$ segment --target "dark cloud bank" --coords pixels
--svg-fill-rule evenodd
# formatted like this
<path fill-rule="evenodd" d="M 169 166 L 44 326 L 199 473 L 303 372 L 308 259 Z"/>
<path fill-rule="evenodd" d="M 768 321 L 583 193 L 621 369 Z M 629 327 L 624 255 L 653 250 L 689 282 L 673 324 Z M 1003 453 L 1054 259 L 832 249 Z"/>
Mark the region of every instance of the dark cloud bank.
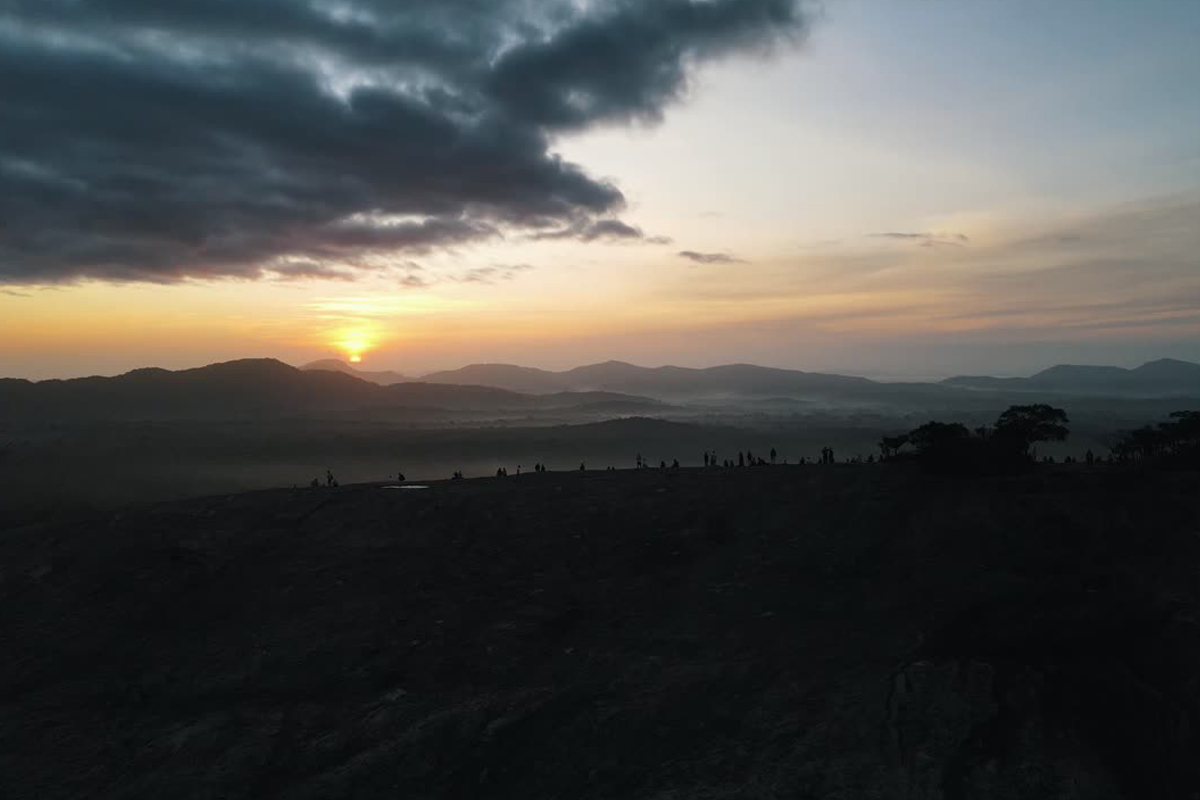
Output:
<path fill-rule="evenodd" d="M 85 278 L 168 281 L 189 277 L 283 275 L 341 277 L 345 267 L 378 265 L 381 253 L 417 253 L 507 234 L 592 240 L 648 238 L 620 219 L 625 199 L 615 186 L 554 155 L 554 136 L 603 124 L 654 121 L 687 87 L 689 70 L 698 62 L 738 51 L 759 50 L 800 34 L 804 25 L 796 0 L 606 0 L 602 2 L 502 0 L 0 0 L 0 284 L 45 283 Z"/>

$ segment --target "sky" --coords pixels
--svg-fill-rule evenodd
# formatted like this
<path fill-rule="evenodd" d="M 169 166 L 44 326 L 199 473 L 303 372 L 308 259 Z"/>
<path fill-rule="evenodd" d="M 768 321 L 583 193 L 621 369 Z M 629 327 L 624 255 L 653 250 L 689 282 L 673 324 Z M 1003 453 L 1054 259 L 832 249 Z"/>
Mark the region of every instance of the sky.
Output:
<path fill-rule="evenodd" d="M 0 375 L 43 379 L 268 356 L 296 364 L 331 356 L 412 375 L 481 361 L 561 368 L 610 359 L 695 366 L 742 362 L 897 379 L 927 379 L 962 373 L 1026 374 L 1059 362 L 1134 365 L 1158 357 L 1200 359 L 1200 5 L 1186 0 L 831 0 L 821 3 L 786 0 L 412 0 L 197 0 L 181 5 L 145 0 L 0 0 L 0 349 Z"/>

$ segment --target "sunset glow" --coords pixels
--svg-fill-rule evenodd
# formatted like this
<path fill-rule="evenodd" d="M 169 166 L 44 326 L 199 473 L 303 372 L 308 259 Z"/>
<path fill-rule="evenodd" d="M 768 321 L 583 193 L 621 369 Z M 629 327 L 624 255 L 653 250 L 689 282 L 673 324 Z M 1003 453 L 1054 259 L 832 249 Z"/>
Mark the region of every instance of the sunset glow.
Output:
<path fill-rule="evenodd" d="M 363 330 L 352 330 L 346 332 L 335 342 L 335 346 L 343 352 L 349 361 L 356 363 L 361 362 L 364 353 L 373 346 L 373 337 Z"/>
<path fill-rule="evenodd" d="M 283 166 L 264 168 L 261 187 L 213 189 L 213 197 L 253 197 L 263 229 L 220 230 L 241 214 L 203 204 L 212 231 L 126 232 L 181 196 L 201 195 L 211 178 L 199 174 L 192 190 L 167 179 L 159 203 L 105 212 L 115 228 L 94 233 L 62 223 L 56 204 L 30 217 L 32 241 L 61 242 L 59 257 L 13 239 L 19 219 L 0 232 L 0 376 L 50 377 L 119 372 L 148 364 L 177 368 L 244 356 L 272 356 L 294 364 L 330 357 L 413 373 L 500 360 L 556 369 L 611 357 L 646 364 L 702 365 L 750 359 L 775 366 L 887 375 L 901 356 L 928 376 L 970 371 L 985 356 L 1002 372 L 1028 372 L 1056 360 L 1137 363 L 1149 357 L 1200 358 L 1200 110 L 1189 90 L 1200 77 L 1193 49 L 1200 16 L 1190 4 L 1155 3 L 1153 13 L 1102 0 L 1084 16 L 1067 4 L 875 2 L 845 0 L 804 21 L 807 39 L 696 66 L 685 91 L 649 92 L 656 107 L 620 106 L 560 129 L 534 118 L 512 141 L 546 143 L 548 150 L 483 168 L 507 153 L 473 153 L 453 175 L 415 174 L 412 186 L 381 184 L 363 207 L 335 209 L 327 221 L 286 229 L 314 231 L 310 242 L 272 228 L 287 204 L 290 146 L 270 139 L 276 129 L 204 133 L 197 141 L 256 141 Z M 354 150 L 322 153 L 313 198 L 387 178 L 404 132 L 381 131 L 375 161 Z M 0 176 L 27 181 L 4 194 L 32 198 L 73 185 L 65 147 L 0 161 Z M 318 104 L 332 90 L 338 110 L 375 65 L 347 56 L 344 72 L 312 64 Z M 149 153 L 131 150 L 132 164 L 111 166 L 111 174 L 150 174 Z M 251 255 L 205 262 L 223 237 Z M 1128 51 L 1140 67 L 1124 73 L 1107 56 Z M 88 53 L 101 51 L 68 30 L 61 38 Z M 161 225 L 195 218 L 173 206 Z M 939 49 L 919 45 L 928 30 L 939 30 Z M 413 209 L 374 210 L 380 196 Z M 78 253 L 125 253 L 87 264 Z M 79 136 L 108 134 L 81 121 Z M 236 63 L 247 51 L 235 48 L 222 56 Z M 108 141 L 78 151 L 125 147 Z M 425 169 L 418 153 L 404 169 Z M 460 97 L 486 95 L 469 85 Z"/>

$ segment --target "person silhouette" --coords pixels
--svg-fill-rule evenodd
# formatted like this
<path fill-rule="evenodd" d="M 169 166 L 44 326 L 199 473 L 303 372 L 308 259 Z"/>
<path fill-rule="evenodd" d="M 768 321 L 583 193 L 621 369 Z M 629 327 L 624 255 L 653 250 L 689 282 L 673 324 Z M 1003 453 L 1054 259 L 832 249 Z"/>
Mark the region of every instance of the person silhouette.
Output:
<path fill-rule="evenodd" d="M 673 460 L 671 468 L 674 469 L 678 469 L 680 468 L 680 464 L 677 458 Z"/>
<path fill-rule="evenodd" d="M 586 467 L 584 462 L 581 462 L 579 467 L 579 471 L 584 472 L 582 471 L 586 471 Z"/>
<path fill-rule="evenodd" d="M 777 451 L 773 446 L 770 451 L 770 460 L 771 464 L 775 464 L 777 457 Z"/>
<path fill-rule="evenodd" d="M 331 470 L 327 469 L 326 478 L 326 485 L 330 487 L 334 486 L 334 477 Z"/>

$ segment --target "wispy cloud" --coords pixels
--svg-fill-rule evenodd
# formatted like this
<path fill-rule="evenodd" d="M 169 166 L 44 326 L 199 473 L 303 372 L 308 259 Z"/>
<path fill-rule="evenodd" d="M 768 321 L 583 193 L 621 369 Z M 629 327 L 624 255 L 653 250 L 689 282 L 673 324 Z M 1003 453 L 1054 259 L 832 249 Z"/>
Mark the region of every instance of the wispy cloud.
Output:
<path fill-rule="evenodd" d="M 693 262 L 697 264 L 722 264 L 745 263 L 744 260 L 723 252 L 701 252 L 689 250 L 685 250 L 677 253 L 679 257 Z"/>
<path fill-rule="evenodd" d="M 904 232 L 889 231 L 885 232 L 865 234 L 869 238 L 885 239 L 915 243 L 919 246 L 928 248 L 941 247 L 961 247 L 969 244 L 971 240 L 966 234 L 958 233 Z"/>
<path fill-rule="evenodd" d="M 449 276 L 450 280 L 462 283 L 469 283 L 492 284 L 501 280 L 513 280 L 520 273 L 534 269 L 532 265 L 524 263 L 517 264 L 494 264 L 486 266 L 472 268 L 462 273 Z"/>
<path fill-rule="evenodd" d="M 1191 328 L 1200 336 L 1200 313 L 1194 313 L 1200 294 L 1200 197 L 1170 197 L 1136 202 L 1066 217 L 993 223 L 986 238 L 963 242 L 954 235 L 893 231 L 879 237 L 915 245 L 896 248 L 845 245 L 831 251 L 795 252 L 785 260 L 770 262 L 753 284 L 731 270 L 713 270 L 680 278 L 664 289 L 664 300 L 701 304 L 705 318 L 732 320 L 773 319 L 861 336 L 893 336 L 899 341 L 925 336 L 994 332 L 1017 341 L 1055 341 L 1057 337 L 1086 336 L 1137 329 L 1139 338 Z M 926 242 L 954 242 L 934 259 L 918 250 Z"/>
<path fill-rule="evenodd" d="M 670 237 L 646 234 L 641 228 L 618 219 L 601 219 L 592 221 L 584 220 L 558 229 L 534 233 L 529 238 L 535 241 L 562 239 L 574 239 L 585 242 L 607 241 L 612 242 L 641 242 L 649 244 L 668 244 L 672 241 Z"/>
<path fill-rule="evenodd" d="M 352 281 L 357 277 L 354 272 L 338 267 L 315 261 L 303 260 L 277 263 L 263 269 L 264 275 L 280 280 L 327 280 Z"/>

